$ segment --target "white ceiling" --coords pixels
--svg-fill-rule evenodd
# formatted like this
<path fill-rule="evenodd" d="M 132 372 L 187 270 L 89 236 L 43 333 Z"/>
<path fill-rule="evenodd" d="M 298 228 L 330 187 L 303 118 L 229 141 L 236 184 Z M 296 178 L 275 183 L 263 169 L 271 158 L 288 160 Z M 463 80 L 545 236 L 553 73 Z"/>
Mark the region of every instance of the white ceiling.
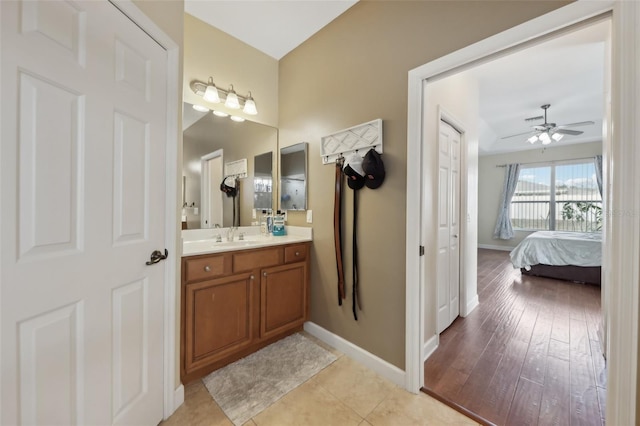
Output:
<path fill-rule="evenodd" d="M 540 124 L 545 120 L 525 122 L 525 118 L 545 115 L 540 105 L 551 104 L 547 113 L 548 121 L 559 125 L 594 120 L 594 125 L 570 128 L 574 130 L 584 131 L 583 135 L 575 136 L 566 135 L 561 141 L 548 146 L 602 141 L 602 127 L 604 111 L 605 43 L 609 29 L 609 22 L 598 23 L 476 67 L 465 72 L 477 79 L 480 92 L 480 154 L 498 153 L 540 148 L 540 144 L 531 145 L 526 140 L 528 135 L 519 136 L 503 139 L 504 137 L 529 131 L 531 125 Z"/>
<path fill-rule="evenodd" d="M 185 0 L 185 12 L 186 12 L 252 46 L 272 57 L 279 60 L 357 2 L 357 0 L 239 0 L 232 1 L 226 0 L 208 1 L 204 0 Z"/>
<path fill-rule="evenodd" d="M 463 72 L 477 79 L 480 93 L 480 124 L 479 147 L 481 155 L 540 148 L 525 141 L 528 136 L 504 137 L 529 131 L 531 125 L 543 122 L 525 122 L 525 118 L 543 115 L 540 105 L 549 104 L 548 121 L 559 125 L 585 121 L 595 121 L 594 125 L 572 128 L 585 132 L 578 136 L 567 135 L 559 142 L 555 142 L 549 146 L 601 141 L 604 110 L 605 44 L 609 31 L 607 20 L 538 44 Z M 281 58 L 353 5 L 358 0 L 214 0 L 185 0 L 185 11 L 277 59 Z"/>

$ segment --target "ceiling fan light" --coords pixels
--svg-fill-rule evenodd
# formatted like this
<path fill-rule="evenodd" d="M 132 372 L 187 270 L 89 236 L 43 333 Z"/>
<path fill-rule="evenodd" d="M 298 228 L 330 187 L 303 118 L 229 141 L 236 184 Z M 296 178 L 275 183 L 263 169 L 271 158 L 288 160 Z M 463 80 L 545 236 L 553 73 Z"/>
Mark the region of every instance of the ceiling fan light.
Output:
<path fill-rule="evenodd" d="M 561 140 L 564 136 L 563 134 L 558 133 L 554 133 L 551 137 L 557 142 Z"/>
<path fill-rule="evenodd" d="M 533 144 L 538 141 L 538 136 L 536 135 L 534 135 L 527 139 L 527 141 L 532 144 Z"/>
<path fill-rule="evenodd" d="M 539 137 L 539 138 L 543 145 L 547 145 L 551 143 L 551 138 L 550 138 L 548 133 L 542 133 Z"/>
<path fill-rule="evenodd" d="M 227 94 L 227 99 L 226 97 L 225 105 L 227 108 L 234 109 L 239 109 L 240 107 L 239 100 L 237 95 L 233 88 L 232 84 Z"/>

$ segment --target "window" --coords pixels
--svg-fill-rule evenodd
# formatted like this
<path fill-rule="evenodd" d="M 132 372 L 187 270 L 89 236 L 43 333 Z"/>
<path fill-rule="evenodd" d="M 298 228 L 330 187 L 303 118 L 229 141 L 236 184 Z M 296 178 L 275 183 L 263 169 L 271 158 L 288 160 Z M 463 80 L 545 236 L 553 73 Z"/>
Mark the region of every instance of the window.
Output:
<path fill-rule="evenodd" d="M 511 204 L 511 220 L 513 228 L 531 230 L 554 230 L 588 232 L 596 231 L 601 229 L 602 216 L 602 200 L 597 184 L 594 162 L 581 160 L 566 162 L 557 162 L 529 167 L 525 165 L 521 166 L 518 182 Z"/>

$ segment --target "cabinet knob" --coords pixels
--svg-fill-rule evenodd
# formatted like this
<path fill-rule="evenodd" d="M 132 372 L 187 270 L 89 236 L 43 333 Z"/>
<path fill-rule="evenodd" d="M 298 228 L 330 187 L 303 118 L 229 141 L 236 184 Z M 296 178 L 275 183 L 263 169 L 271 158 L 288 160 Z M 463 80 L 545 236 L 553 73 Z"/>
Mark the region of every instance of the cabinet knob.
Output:
<path fill-rule="evenodd" d="M 267 273 L 265 270 L 263 273 L 264 278 L 265 277 L 267 277 Z"/>
<path fill-rule="evenodd" d="M 295 253 L 295 256 L 299 256 L 300 254 L 297 250 Z"/>
<path fill-rule="evenodd" d="M 254 280 L 255 279 L 254 275 L 251 275 L 250 278 L 250 280 Z"/>
<path fill-rule="evenodd" d="M 211 270 L 210 266 L 208 265 L 207 264 L 204 268 L 205 273 L 206 272 L 210 272 Z"/>

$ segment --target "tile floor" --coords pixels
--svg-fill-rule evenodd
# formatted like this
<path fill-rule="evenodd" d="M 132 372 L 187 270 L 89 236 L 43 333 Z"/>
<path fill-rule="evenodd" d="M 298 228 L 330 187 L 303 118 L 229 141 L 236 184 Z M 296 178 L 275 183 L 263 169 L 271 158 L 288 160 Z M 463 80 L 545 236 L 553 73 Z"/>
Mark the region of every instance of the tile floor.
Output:
<path fill-rule="evenodd" d="M 339 357 L 336 361 L 247 422 L 246 426 L 274 425 L 278 426 L 297 425 L 359 425 L 366 426 L 391 425 L 395 426 L 410 425 L 478 425 L 475 422 L 423 393 L 413 395 L 383 378 L 367 368 L 307 334 L 303 334 Z M 233 425 L 209 394 L 202 382 L 199 380 L 185 386 L 185 403 L 161 426 L 209 425 Z"/>

